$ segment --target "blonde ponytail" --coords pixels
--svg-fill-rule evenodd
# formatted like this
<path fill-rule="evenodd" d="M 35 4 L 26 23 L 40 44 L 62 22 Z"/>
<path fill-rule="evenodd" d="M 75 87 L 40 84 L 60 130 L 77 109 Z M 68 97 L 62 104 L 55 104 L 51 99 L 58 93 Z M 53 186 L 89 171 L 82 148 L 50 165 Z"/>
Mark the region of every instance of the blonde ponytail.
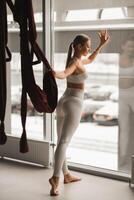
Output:
<path fill-rule="evenodd" d="M 80 34 L 78 35 L 74 38 L 73 43 L 72 41 L 69 47 L 67 58 L 66 65 L 66 69 L 69 65 L 69 63 L 72 57 L 72 55 L 73 51 L 72 53 L 73 49 L 75 52 L 75 47 L 79 44 L 83 45 L 83 44 L 89 40 L 90 40 L 90 37 L 84 34 Z"/>

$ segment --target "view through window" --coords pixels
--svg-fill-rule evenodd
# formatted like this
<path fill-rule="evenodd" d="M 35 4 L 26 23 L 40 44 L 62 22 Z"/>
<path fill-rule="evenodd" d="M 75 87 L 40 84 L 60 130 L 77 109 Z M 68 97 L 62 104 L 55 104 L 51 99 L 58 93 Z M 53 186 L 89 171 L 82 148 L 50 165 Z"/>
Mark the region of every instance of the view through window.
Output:
<path fill-rule="evenodd" d="M 55 69 L 60 70 L 65 68 L 66 58 L 69 45 L 77 34 L 84 33 L 91 36 L 92 44 L 92 51 L 98 46 L 99 42 L 97 35 L 100 26 L 98 21 L 104 20 L 104 25 L 107 25 L 110 36 L 110 42 L 100 53 L 94 62 L 85 66 L 88 73 L 88 78 L 85 84 L 86 86 L 84 96 L 84 103 L 79 126 L 74 134 L 67 150 L 67 160 L 71 162 L 81 164 L 87 166 L 91 166 L 124 172 L 130 175 L 131 171 L 131 157 L 134 153 L 134 136 L 133 132 L 134 128 L 133 122 L 134 116 L 133 94 L 134 78 L 133 68 L 134 64 L 134 37 L 133 39 L 134 32 L 133 28 L 129 29 L 129 7 L 109 7 L 99 9 L 96 7 L 88 9 L 86 5 L 82 5 L 82 9 L 80 11 L 80 3 L 71 9 L 72 8 L 66 4 L 66 9 L 60 9 L 60 3 L 58 6 L 58 17 L 56 18 L 55 29 L 55 42 L 54 65 Z M 66 87 L 66 80 L 57 80 L 59 91 L 59 98 L 63 94 Z M 123 25 L 119 31 L 117 22 L 121 20 Z M 90 26 L 86 29 L 82 28 L 82 21 Z M 55 122 L 55 140 L 57 139 L 56 130 L 56 119 Z M 61 30 L 60 27 L 60 22 L 65 22 L 61 24 Z M 103 29 L 103 25 L 101 23 L 101 29 Z M 63 24 L 65 25 L 65 29 L 63 29 Z M 109 23 L 111 19 L 112 25 Z M 56 29 L 56 25 L 58 25 L 58 29 Z M 94 29 L 92 26 L 94 23 Z"/>
<path fill-rule="evenodd" d="M 130 174 L 131 170 L 131 157 L 134 153 L 134 136 L 133 132 L 134 128 L 134 122 L 133 124 L 134 116 L 134 76 L 133 70 L 134 64 L 134 30 L 108 30 L 111 38 L 110 42 L 91 64 L 85 66 L 88 73 L 88 78 L 85 84 L 84 102 L 83 109 L 81 116 L 81 121 L 71 141 L 67 150 L 67 155 L 68 161 L 80 164 L 124 172 Z M 79 32 L 60 33 L 60 31 L 55 34 L 56 45 L 55 60 L 55 69 L 60 70 L 64 70 L 67 55 L 65 52 L 69 43 Z M 59 91 L 59 98 L 63 94 L 66 87 L 66 80 L 57 80 Z M 90 30 L 84 33 L 91 36 L 92 40 L 97 43 L 95 37 L 97 37 L 97 31 L 90 31 Z M 59 41 L 64 41 L 64 49 L 63 47 Z M 55 133 L 56 131 L 56 119 L 55 121 Z M 56 140 L 56 133 L 55 138 Z"/>
<path fill-rule="evenodd" d="M 22 84 L 21 73 L 21 57 L 19 49 L 20 49 L 20 40 L 19 33 L 18 24 L 13 21 L 13 19 L 12 15 L 8 15 L 8 27 L 10 31 L 9 32 L 9 40 L 11 44 L 11 48 L 13 49 L 12 54 L 12 59 L 10 65 L 10 69 L 11 69 L 10 73 L 11 79 L 11 129 L 12 135 L 16 135 L 21 136 L 22 132 L 21 115 L 20 117 L 21 103 Z M 43 133 L 43 113 L 38 113 L 34 108 L 32 104 L 28 95 L 27 96 L 27 115 L 26 124 L 27 134 L 28 138 L 35 139 L 42 139 L 44 138 Z M 36 82 L 42 89 L 43 77 L 43 67 L 42 62 L 41 64 L 35 65 L 33 67 Z M 42 28 L 42 12 L 38 12 L 40 13 L 35 13 L 35 19 L 37 27 L 37 31 L 38 31 L 38 27 Z M 38 42 L 41 48 L 42 48 L 42 31 L 38 32 Z M 38 58 L 34 58 L 35 61 Z"/>

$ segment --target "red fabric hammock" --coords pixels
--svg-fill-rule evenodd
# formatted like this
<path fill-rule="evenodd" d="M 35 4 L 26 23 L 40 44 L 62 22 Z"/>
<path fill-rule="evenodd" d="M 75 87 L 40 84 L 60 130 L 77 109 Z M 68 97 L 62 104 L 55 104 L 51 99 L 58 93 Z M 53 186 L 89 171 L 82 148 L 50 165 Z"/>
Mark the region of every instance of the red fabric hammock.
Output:
<path fill-rule="evenodd" d="M 7 17 L 6 4 L 5 0 L 0 0 L 0 144 L 5 144 L 7 140 L 7 137 L 5 133 L 5 126 L 4 122 L 5 118 L 6 102 L 7 97 L 6 93 L 7 89 L 6 82 L 6 62 L 10 61 L 11 59 L 11 54 L 7 46 Z M 6 58 L 6 57 L 6 52 L 8 56 L 8 58 Z"/>
<path fill-rule="evenodd" d="M 50 67 L 49 63 L 44 55 L 44 54 L 38 45 L 36 41 L 37 37 L 36 27 L 35 24 L 33 11 L 32 2 L 31 0 L 25 0 L 21 1 L 19 0 L 15 0 L 15 4 L 13 5 L 11 0 L 7 0 L 7 2 L 11 9 L 13 13 L 15 21 L 19 22 L 20 30 L 20 42 L 21 64 L 21 69 L 22 85 L 21 108 L 21 119 L 23 128 L 23 132 L 20 141 L 20 152 L 24 153 L 28 151 L 28 147 L 25 124 L 26 126 L 27 104 L 27 94 L 28 94 L 35 108 L 38 112 L 43 112 L 52 113 L 55 109 L 57 105 L 58 94 L 57 85 L 54 77 L 52 72 L 52 68 Z M 43 79 L 43 90 L 37 85 L 35 80 L 32 66 L 41 62 L 42 61 L 43 62 L 45 71 Z M 38 60 L 37 61 L 33 61 L 33 54 L 35 54 Z"/>

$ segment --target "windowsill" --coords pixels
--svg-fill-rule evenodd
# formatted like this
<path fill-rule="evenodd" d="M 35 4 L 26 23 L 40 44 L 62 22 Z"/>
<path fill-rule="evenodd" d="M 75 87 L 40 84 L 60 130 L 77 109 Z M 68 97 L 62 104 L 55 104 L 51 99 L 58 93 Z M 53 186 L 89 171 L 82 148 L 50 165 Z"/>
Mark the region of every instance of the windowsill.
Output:
<path fill-rule="evenodd" d="M 115 179 L 128 182 L 130 181 L 130 177 L 131 177 L 130 175 L 122 172 L 110 170 L 105 169 L 101 168 L 94 167 L 85 165 L 77 164 L 72 162 L 68 162 L 69 169 L 76 171 L 77 171 L 90 174 L 98 176 L 100 176 L 108 178 Z"/>
<path fill-rule="evenodd" d="M 126 19 L 110 20 L 102 20 L 86 21 L 75 21 L 69 22 L 71 21 L 66 22 L 68 21 L 60 22 L 55 22 L 55 26 L 54 30 L 57 31 L 64 31 L 81 30 L 95 30 L 103 28 L 103 29 L 107 28 L 108 29 L 125 29 L 125 28 L 129 29 L 133 29 L 134 27 L 134 19 L 132 18 L 128 18 L 130 19 Z"/>
<path fill-rule="evenodd" d="M 122 19 L 112 20 L 114 19 L 108 20 L 102 20 L 84 21 L 73 21 L 71 22 L 69 21 L 55 22 L 54 29 L 54 31 L 65 31 L 82 30 L 95 30 L 103 28 L 112 29 L 126 29 L 124 28 L 130 29 L 134 29 L 134 18 L 129 18 L 127 19 Z M 9 27 L 8 30 L 11 33 L 15 33 L 20 31 L 21 30 L 17 27 L 13 26 L 14 27 Z M 43 29 L 42 28 L 41 24 L 36 24 L 37 33 L 38 32 L 42 32 Z"/>

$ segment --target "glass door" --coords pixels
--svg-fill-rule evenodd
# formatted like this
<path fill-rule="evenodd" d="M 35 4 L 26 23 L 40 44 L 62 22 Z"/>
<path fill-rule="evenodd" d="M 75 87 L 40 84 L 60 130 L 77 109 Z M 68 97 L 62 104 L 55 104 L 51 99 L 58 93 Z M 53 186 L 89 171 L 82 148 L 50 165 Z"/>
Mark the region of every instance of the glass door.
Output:
<path fill-rule="evenodd" d="M 11 113 L 11 121 L 10 123 L 11 125 L 8 131 L 10 135 L 10 133 L 15 136 L 20 136 L 22 132 L 21 117 L 20 118 L 21 98 L 22 82 L 21 78 L 20 53 L 20 45 L 19 28 L 18 24 L 13 21 L 13 16 L 9 12 L 8 17 L 9 42 L 12 54 L 12 59 L 10 64 L 9 77 L 10 82 L 9 85 L 10 89 L 9 90 L 11 94 L 11 99 L 10 103 L 11 107 L 9 109 Z M 50 53 L 50 47 L 51 35 L 48 39 L 48 35 L 50 35 L 50 28 L 48 29 L 44 27 L 50 27 L 51 21 L 51 12 L 46 13 L 46 10 L 51 10 L 50 4 L 51 5 L 50 1 L 40 1 L 39 5 L 36 1 L 33 1 L 34 16 L 36 24 L 37 36 L 37 41 L 39 45 L 45 53 L 46 57 L 48 58 L 49 62 L 51 62 Z M 26 124 L 27 134 L 29 139 L 39 140 L 43 140 L 46 139 L 51 140 L 51 136 L 49 139 L 49 137 L 51 133 L 51 123 L 47 124 L 46 121 L 48 121 L 50 117 L 51 119 L 50 113 L 45 115 L 42 113 L 37 112 L 31 102 L 29 97 L 28 95 L 27 106 L 27 119 Z M 34 65 L 33 68 L 36 82 L 42 89 L 43 87 L 43 64 L 41 63 L 42 64 Z M 47 47 L 47 52 L 46 50 Z M 45 131 L 48 130 L 50 131 Z"/>

